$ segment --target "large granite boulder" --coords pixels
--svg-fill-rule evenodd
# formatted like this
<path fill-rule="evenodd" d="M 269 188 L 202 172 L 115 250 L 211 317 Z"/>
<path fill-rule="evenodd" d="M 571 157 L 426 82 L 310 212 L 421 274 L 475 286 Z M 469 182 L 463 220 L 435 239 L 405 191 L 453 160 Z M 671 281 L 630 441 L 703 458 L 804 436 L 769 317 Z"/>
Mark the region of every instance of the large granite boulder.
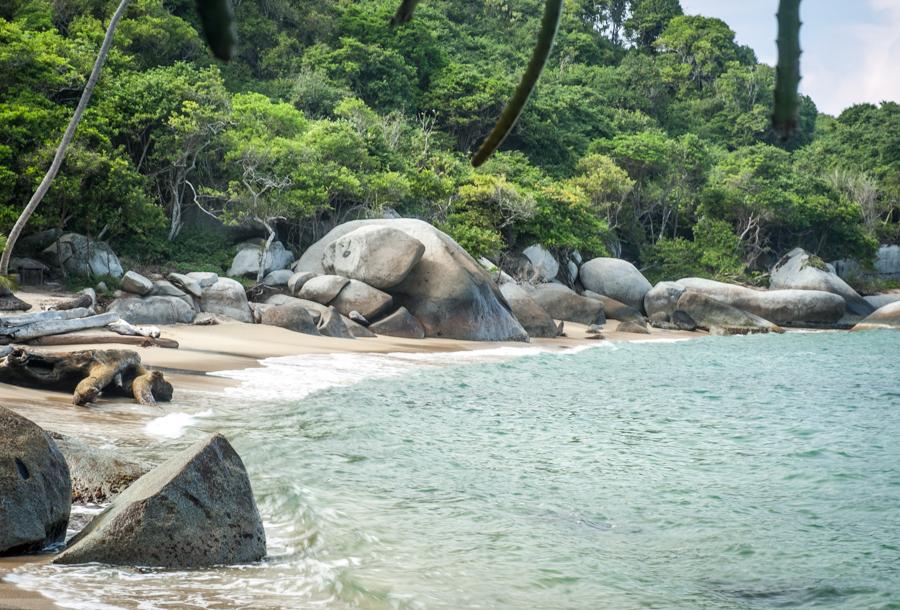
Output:
<path fill-rule="evenodd" d="M 187 275 L 172 272 L 168 274 L 167 279 L 173 286 L 194 298 L 201 298 L 202 292 L 204 285 L 198 280 Z M 216 274 L 209 274 L 213 277 L 208 278 L 207 286 L 214 284 L 218 277 Z"/>
<path fill-rule="evenodd" d="M 738 334 L 776 332 L 782 332 L 778 326 L 760 317 L 719 301 L 704 294 L 690 290 L 686 290 L 679 299 L 676 305 L 676 310 L 684 311 L 696 323 L 697 327 L 707 330 L 720 329 L 726 334 Z"/>
<path fill-rule="evenodd" d="M 340 338 L 351 339 L 355 338 L 345 323 L 342 315 L 333 307 L 328 307 L 320 315 L 317 327 L 320 334 L 334 338 Z"/>
<path fill-rule="evenodd" d="M 558 328 L 552 317 L 533 299 L 531 295 L 519 285 L 512 283 L 501 284 L 500 289 L 505 299 L 512 309 L 514 315 L 531 337 L 540 338 L 552 338 L 558 336 Z"/>
<path fill-rule="evenodd" d="M 880 308 L 865 318 L 854 326 L 853 330 L 893 329 L 900 330 L 900 301 L 896 301 L 888 304 Z"/>
<path fill-rule="evenodd" d="M 278 269 L 267 274 L 263 279 L 261 283 L 267 286 L 286 286 L 289 280 L 294 274 L 290 269 Z"/>
<path fill-rule="evenodd" d="M 670 281 L 660 281 L 652 289 L 645 294 L 644 301 L 644 310 L 648 317 L 652 318 L 656 313 L 663 313 L 668 317 L 675 310 L 677 302 L 686 289 L 684 286 Z"/>
<path fill-rule="evenodd" d="M 483 268 L 450 237 L 424 221 L 412 219 L 375 219 L 349 222 L 337 227 L 303 254 L 295 270 L 322 274 L 326 272 L 323 263 L 323 252 L 331 242 L 362 226 L 386 226 L 399 230 L 420 241 L 426 247 L 423 256 L 402 282 L 388 290 L 397 305 L 404 306 L 423 325 L 427 336 L 486 341 L 527 340 L 527 333 L 515 319 L 497 287 Z"/>
<path fill-rule="evenodd" d="M 397 310 L 383 319 L 369 326 L 369 329 L 377 335 L 383 335 L 402 338 L 421 339 L 425 338 L 425 329 L 405 307 L 401 307 Z"/>
<path fill-rule="evenodd" d="M 85 236 L 74 233 L 64 233 L 58 240 L 47 247 L 41 252 L 41 257 L 53 267 L 62 267 L 71 275 L 90 277 L 110 276 L 116 278 L 123 277 L 124 271 L 118 258 L 109 245 L 104 242 L 92 240 Z"/>
<path fill-rule="evenodd" d="M 141 296 L 149 294 L 153 289 L 153 282 L 147 278 L 132 270 L 124 274 L 121 283 L 121 290 Z"/>
<path fill-rule="evenodd" d="M 287 284 L 288 292 L 294 296 L 298 295 L 304 284 L 315 276 L 315 274 L 308 272 L 294 272 L 288 280 Z"/>
<path fill-rule="evenodd" d="M 227 273 L 230 277 L 257 277 L 259 271 L 264 245 L 264 240 L 254 240 L 238 245 L 237 252 Z M 266 253 L 263 276 L 272 271 L 289 267 L 294 259 L 293 254 L 282 245 L 281 241 L 274 241 Z"/>
<path fill-rule="evenodd" d="M 900 245 L 882 245 L 878 250 L 874 267 L 876 272 L 880 278 L 887 279 L 900 279 Z"/>
<path fill-rule="evenodd" d="M 112 501 L 111 505 L 70 541 L 67 549 L 54 561 L 63 565 L 96 562 L 113 565 L 150 566 L 173 568 L 194 568 L 259 561 L 267 554 L 265 534 L 245 468 L 239 456 L 223 436 L 215 433 L 189 447 L 142 477 Z"/>
<path fill-rule="evenodd" d="M 569 321 L 588 325 L 605 322 L 604 306 L 599 300 L 579 295 L 564 285 L 552 283 L 554 284 L 540 284 L 526 289 L 539 306 L 545 310 L 553 319 Z"/>
<path fill-rule="evenodd" d="M 63 541 L 70 514 L 71 502 L 71 483 L 69 469 L 63 456 L 53 439 L 41 428 L 29 420 L 5 408 L 0 406 L 0 555 L 10 555 L 39 551 L 46 546 Z"/>
<path fill-rule="evenodd" d="M 645 319 L 639 310 L 625 304 L 612 298 L 590 291 L 584 291 L 583 296 L 598 300 L 603 303 L 605 318 L 625 322 L 633 322 L 637 324 L 645 324 Z"/>
<path fill-rule="evenodd" d="M 320 336 L 314 316 L 300 303 L 289 303 L 282 305 L 261 305 L 260 323 L 288 329 L 300 333 Z"/>
<path fill-rule="evenodd" d="M 579 271 L 579 277 L 585 289 L 617 300 L 636 309 L 641 310 L 645 294 L 653 287 L 633 264 L 622 259 L 602 257 L 593 259 L 583 264 Z"/>
<path fill-rule="evenodd" d="M 220 278 L 209 287 L 204 288 L 200 302 L 201 311 L 223 315 L 242 322 L 252 322 L 252 316 L 244 288 L 239 282 L 229 278 Z"/>
<path fill-rule="evenodd" d="M 821 325 L 833 325 L 844 316 L 846 306 L 843 297 L 833 293 L 817 290 L 756 290 L 742 286 L 724 283 L 701 278 L 685 278 L 677 281 L 678 284 L 688 289 L 705 294 L 719 301 L 756 315 L 779 325 L 798 326 Z"/>
<path fill-rule="evenodd" d="M 830 292 L 841 296 L 846 302 L 847 313 L 859 316 L 866 316 L 874 311 L 873 307 L 862 298 L 855 290 L 828 268 L 826 264 L 817 257 L 811 255 L 801 248 L 795 248 L 781 259 L 772 270 L 770 278 L 770 289 L 787 289 L 812 290 Z"/>
<path fill-rule="evenodd" d="M 886 293 L 870 295 L 865 296 L 864 299 L 877 310 L 884 306 L 895 302 L 900 301 L 900 292 L 889 292 L 891 293 Z"/>
<path fill-rule="evenodd" d="M 297 295 L 300 298 L 313 301 L 325 305 L 331 303 L 350 281 L 348 278 L 335 275 L 320 275 L 309 279 L 303 283 Z"/>
<path fill-rule="evenodd" d="M 212 286 L 218 281 L 219 277 L 216 273 L 210 272 L 189 272 L 185 276 L 197 282 L 202 290 Z M 170 276 L 170 281 L 172 281 Z"/>
<path fill-rule="evenodd" d="M 391 309 L 393 300 L 389 294 L 352 278 L 329 304 L 334 307 L 343 315 L 348 316 L 352 311 L 356 311 L 369 320 L 376 319 Z"/>
<path fill-rule="evenodd" d="M 72 503 L 106 503 L 122 492 L 132 483 L 152 469 L 150 464 L 131 460 L 114 449 L 93 446 L 75 438 L 56 433 L 50 433 L 64 457 L 70 471 L 72 487 Z"/>
<path fill-rule="evenodd" d="M 322 266 L 327 273 L 334 274 L 357 280 L 376 288 L 383 290 L 391 288 L 401 283 L 421 259 L 425 251 L 425 245 L 410 234 L 394 227 L 379 225 L 364 225 L 335 239 L 326 246 L 323 253 Z"/>
<path fill-rule="evenodd" d="M 553 254 L 539 244 L 534 244 L 524 249 L 522 255 L 530 262 L 532 279 L 544 282 L 549 282 L 556 278 L 560 269 L 559 263 Z"/>
<path fill-rule="evenodd" d="M 193 307 L 182 298 L 170 296 L 150 296 L 146 297 L 127 297 L 114 300 L 106 310 L 118 314 L 122 319 L 132 324 L 152 324 L 156 325 L 175 324 L 189 324 L 193 322 L 196 313 Z"/>

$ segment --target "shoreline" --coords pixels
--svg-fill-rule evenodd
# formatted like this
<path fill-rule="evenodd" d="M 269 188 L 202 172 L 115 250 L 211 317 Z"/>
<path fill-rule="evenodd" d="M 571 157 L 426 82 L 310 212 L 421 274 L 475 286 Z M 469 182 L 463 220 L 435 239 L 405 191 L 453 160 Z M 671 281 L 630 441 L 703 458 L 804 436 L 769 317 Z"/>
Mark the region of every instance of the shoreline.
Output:
<path fill-rule="evenodd" d="M 385 336 L 352 340 L 302 334 L 277 327 L 236 322 L 209 326 L 178 325 L 161 327 L 163 337 L 178 340 L 179 349 L 154 347 L 146 348 L 120 344 L 89 344 L 30 348 L 34 350 L 64 352 L 91 349 L 130 349 L 139 353 L 144 364 L 163 372 L 175 388 L 175 397 L 169 405 L 179 405 L 179 392 L 216 394 L 241 384 L 236 380 L 210 374 L 219 371 L 248 369 L 263 367 L 261 360 L 276 357 L 335 354 L 448 353 L 506 348 L 564 350 L 617 342 L 686 340 L 708 336 L 705 332 L 670 331 L 650 328 L 650 334 L 621 333 L 617 330 L 619 322 L 609 319 L 604 327 L 602 340 L 587 340 L 587 326 L 566 322 L 566 337 L 533 340 L 529 342 L 478 342 L 436 338 L 404 339 Z M 71 405 L 71 394 L 0 384 L 0 403 L 30 419 L 45 429 L 83 437 L 86 430 L 105 425 L 142 427 L 149 415 L 155 418 L 171 411 L 165 403 L 158 410 L 150 411 L 139 405 L 127 405 L 121 400 L 101 400 L 87 408 Z M 6 580 L 6 574 L 23 565 L 51 560 L 52 554 L 0 558 L 0 610 L 55 610 L 61 607 L 39 593 L 22 588 Z"/>

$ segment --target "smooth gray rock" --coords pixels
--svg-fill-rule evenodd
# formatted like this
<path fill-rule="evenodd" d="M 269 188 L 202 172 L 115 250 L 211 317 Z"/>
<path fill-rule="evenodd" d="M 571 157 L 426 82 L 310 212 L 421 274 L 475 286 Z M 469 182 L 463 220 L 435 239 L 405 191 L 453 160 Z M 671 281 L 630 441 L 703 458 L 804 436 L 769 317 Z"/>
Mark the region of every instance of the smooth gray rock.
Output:
<path fill-rule="evenodd" d="M 29 420 L 5 408 L 0 406 L 0 555 L 12 555 L 39 551 L 46 546 L 63 542 L 71 509 L 71 481 L 68 467 L 54 440 L 41 428 Z"/>
<path fill-rule="evenodd" d="M 203 286 L 200 281 L 187 275 L 173 272 L 168 274 L 167 278 L 170 283 L 180 290 L 195 298 L 201 298 Z M 214 284 L 218 277 L 213 274 L 209 274 L 216 277 L 206 285 Z"/>
<path fill-rule="evenodd" d="M 404 307 L 400 307 L 399 309 L 383 319 L 369 326 L 369 329 L 377 335 L 383 335 L 402 338 L 419 339 L 425 339 L 425 330 L 421 323 Z"/>
<path fill-rule="evenodd" d="M 111 276 L 120 279 L 124 273 L 120 261 L 109 245 L 104 242 L 91 240 L 85 236 L 74 233 L 65 233 L 56 241 L 42 251 L 41 257 L 53 267 L 63 266 L 71 275 L 90 277 Z"/>
<path fill-rule="evenodd" d="M 900 245 L 882 245 L 878 250 L 874 267 L 876 272 L 881 278 L 888 279 L 900 279 Z"/>
<path fill-rule="evenodd" d="M 877 310 L 884 306 L 894 302 L 900 301 L 900 292 L 894 292 L 892 293 L 887 293 L 865 296 L 864 299 Z"/>
<path fill-rule="evenodd" d="M 204 288 L 200 302 L 201 311 L 227 316 L 241 322 L 253 322 L 252 317 L 245 291 L 241 283 L 229 278 L 219 278 L 214 285 Z"/>
<path fill-rule="evenodd" d="M 192 568 L 256 562 L 266 555 L 265 534 L 243 462 L 227 440 L 221 434 L 214 434 L 191 446 L 143 476 L 116 498 L 110 506 L 69 542 L 68 549 L 56 558 L 55 563 L 76 564 L 95 562 L 114 565 Z"/>
<path fill-rule="evenodd" d="M 293 273 L 290 269 L 278 269 L 280 270 L 275 270 L 267 274 L 262 280 L 262 284 L 269 286 L 286 286 Z"/>
<path fill-rule="evenodd" d="M 199 285 L 201 289 L 208 288 L 212 286 L 218 281 L 219 277 L 216 273 L 208 272 L 190 272 L 185 275 L 191 279 L 195 280 Z"/>
<path fill-rule="evenodd" d="M 141 296 L 149 294 L 153 289 L 153 282 L 145 277 L 132 270 L 124 274 L 121 283 L 122 290 Z"/>
<path fill-rule="evenodd" d="M 361 281 L 377 289 L 385 290 L 400 284 L 421 259 L 426 248 L 423 243 L 404 231 L 390 226 L 376 225 L 364 225 L 336 238 L 325 247 L 322 257 L 322 266 L 326 272 Z"/>
<path fill-rule="evenodd" d="M 328 307 L 321 315 L 318 325 L 318 329 L 321 335 L 337 338 L 342 338 L 351 339 L 355 338 L 347 327 L 340 313 L 333 307 Z"/>
<path fill-rule="evenodd" d="M 493 281 L 499 286 L 500 286 L 506 283 L 515 283 L 515 280 L 509 275 L 488 259 L 482 256 L 477 259 L 477 261 L 488 273 Z"/>
<path fill-rule="evenodd" d="M 525 289 L 530 295 L 553 319 L 569 321 L 587 325 L 602 323 L 605 319 L 603 303 L 598 300 L 579 295 L 567 287 L 560 284 L 540 284 L 530 288 L 526 286 Z"/>
<path fill-rule="evenodd" d="M 551 316 L 519 285 L 512 283 L 504 283 L 500 287 L 502 294 L 512 309 L 514 315 L 531 337 L 544 338 L 552 338 L 557 336 L 557 325 Z"/>
<path fill-rule="evenodd" d="M 296 270 L 324 273 L 322 260 L 325 247 L 336 239 L 362 226 L 386 226 L 403 231 L 424 244 L 425 251 L 420 261 L 403 281 L 387 291 L 394 297 L 395 304 L 406 307 L 425 329 L 427 336 L 472 340 L 497 341 L 512 340 L 527 341 L 527 333 L 515 319 L 498 288 L 484 269 L 450 237 L 424 221 L 412 219 L 379 219 L 348 222 L 337 227 L 303 254 Z"/>
<path fill-rule="evenodd" d="M 166 280 L 158 280 L 153 282 L 153 286 L 151 294 L 154 296 L 169 296 L 181 298 L 188 297 L 187 293 L 174 285 L 174 284 Z"/>
<path fill-rule="evenodd" d="M 686 289 L 682 286 L 674 282 L 668 281 L 663 281 L 658 283 L 649 291 L 645 294 L 644 301 L 644 310 L 649 317 L 660 311 L 668 316 L 674 311 L 677 302 Z"/>
<path fill-rule="evenodd" d="M 801 248 L 795 248 L 781 259 L 772 270 L 770 277 L 770 288 L 774 290 L 785 289 L 814 290 L 834 293 L 844 298 L 848 314 L 867 316 L 874 311 L 871 305 L 864 300 L 852 287 L 834 273 L 823 267 L 823 263 L 817 257 L 813 257 Z"/>
<path fill-rule="evenodd" d="M 852 330 L 864 330 L 889 329 L 900 330 L 900 300 L 886 305 L 880 308 L 865 318 L 854 326 Z"/>
<path fill-rule="evenodd" d="M 349 316 L 350 312 L 356 311 L 367 319 L 376 319 L 391 309 L 393 304 L 393 299 L 389 294 L 352 278 L 329 304 L 334 307 L 345 316 Z"/>
<path fill-rule="evenodd" d="M 230 277 L 257 277 L 262 259 L 263 239 L 241 243 L 237 248 L 237 252 L 227 273 Z M 274 241 L 270 246 L 266 254 L 263 275 L 267 274 L 272 271 L 289 267 L 294 259 L 293 254 L 285 248 L 280 241 Z"/>
<path fill-rule="evenodd" d="M 369 328 L 355 321 L 348 316 L 342 316 L 342 320 L 350 333 L 355 338 L 372 338 L 377 337 L 375 333 L 369 330 Z"/>
<path fill-rule="evenodd" d="M 153 466 L 149 464 L 132 460 L 113 449 L 93 446 L 79 439 L 56 433 L 50 433 L 64 457 L 70 471 L 72 487 L 72 503 L 106 503 L 126 489 L 129 485 L 151 470 Z"/>
<path fill-rule="evenodd" d="M 559 273 L 560 268 L 555 256 L 545 248 L 539 244 L 535 244 L 526 248 L 522 251 L 522 255 L 531 263 L 531 267 L 534 275 L 534 279 L 544 282 L 548 282 L 556 278 Z"/>
<path fill-rule="evenodd" d="M 290 295 L 297 296 L 305 283 L 314 277 L 316 277 L 314 273 L 306 272 L 294 272 L 288 280 L 287 285 L 288 291 Z"/>
<path fill-rule="evenodd" d="M 303 284 L 297 296 L 303 299 L 314 301 L 323 305 L 327 305 L 333 301 L 345 286 L 349 284 L 350 280 L 346 278 L 334 275 L 322 275 L 311 278 Z"/>
<path fill-rule="evenodd" d="M 267 298 L 265 303 L 271 305 L 300 304 L 308 310 L 318 324 L 321 315 L 329 308 L 327 306 L 308 300 L 281 294 L 275 294 Z"/>
<path fill-rule="evenodd" d="M 296 332 L 318 336 L 320 333 L 317 328 L 316 322 L 313 317 L 303 305 L 298 303 L 289 303 L 291 304 L 263 306 L 266 308 L 261 310 L 260 323 L 288 329 Z"/>
<path fill-rule="evenodd" d="M 831 292 L 816 290 L 799 290 L 793 289 L 771 290 L 756 290 L 742 286 L 724 283 L 701 278 L 685 278 L 677 281 L 678 284 L 688 289 L 705 294 L 719 301 L 756 315 L 777 324 L 786 326 L 833 325 L 844 316 L 846 305 L 842 297 Z"/>
<path fill-rule="evenodd" d="M 599 294 L 615 299 L 640 311 L 643 306 L 643 299 L 652 286 L 634 265 L 627 261 L 615 258 L 602 257 L 591 260 L 583 264 L 579 271 L 579 277 L 584 288 Z"/>
<path fill-rule="evenodd" d="M 643 321 L 629 320 L 620 323 L 617 328 L 617 332 L 636 334 L 650 334 L 650 332 Z"/>
<path fill-rule="evenodd" d="M 189 324 L 193 322 L 196 312 L 183 298 L 168 296 L 150 296 L 146 297 L 127 297 L 114 300 L 108 307 L 106 311 L 116 313 L 124 320 L 132 324 L 153 324 L 157 325 L 176 324 Z"/>
<path fill-rule="evenodd" d="M 603 303 L 605 318 L 625 322 L 634 322 L 640 324 L 644 323 L 645 319 L 639 310 L 629 306 L 614 299 L 591 291 L 584 291 L 583 296 L 598 300 Z"/>
<path fill-rule="evenodd" d="M 710 330 L 715 327 L 728 331 L 732 334 L 737 333 L 741 334 L 761 332 L 783 332 L 778 326 L 760 317 L 716 300 L 704 294 L 687 289 L 677 301 L 676 309 L 685 312 L 696 324 L 699 328 Z"/>

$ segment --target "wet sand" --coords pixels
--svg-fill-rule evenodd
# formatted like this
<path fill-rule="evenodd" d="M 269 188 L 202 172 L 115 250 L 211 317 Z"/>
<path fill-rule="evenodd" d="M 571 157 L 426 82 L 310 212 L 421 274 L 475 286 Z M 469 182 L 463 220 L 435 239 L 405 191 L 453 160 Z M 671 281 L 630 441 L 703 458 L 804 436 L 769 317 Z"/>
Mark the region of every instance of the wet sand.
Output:
<path fill-rule="evenodd" d="M 562 350 L 599 342 L 588 338 L 586 326 L 566 322 L 566 337 L 536 340 L 531 343 L 492 343 L 437 339 L 414 340 L 381 336 L 374 338 L 349 340 L 305 335 L 277 327 L 238 323 L 229 323 L 210 326 L 162 326 L 162 336 L 179 341 L 179 349 L 145 348 L 119 344 L 85 345 L 32 348 L 44 351 L 72 351 L 86 349 L 131 349 L 139 352 L 144 363 L 163 371 L 174 386 L 176 392 L 173 404 L 177 405 L 178 393 L 215 393 L 235 384 L 233 380 L 207 375 L 209 372 L 259 367 L 261 358 L 347 352 L 366 353 L 465 351 L 501 347 L 523 347 L 536 346 Z M 124 430 L 132 428 L 137 436 L 145 422 L 164 413 L 163 409 L 103 399 L 88 407 L 73 407 L 70 394 L 0 384 L 0 404 L 16 411 L 48 429 L 75 436 L 87 436 L 87 431 L 111 425 Z M 24 563 L 51 560 L 51 555 L 0 559 L 0 610 L 45 610 L 59 607 L 38 594 L 23 590 L 4 580 L 4 575 Z M 651 328 L 649 335 L 617 332 L 618 322 L 609 320 L 603 329 L 604 341 L 667 340 L 696 338 L 707 333 L 665 331 Z M 97 336 L 97 331 L 83 331 L 87 335 Z"/>

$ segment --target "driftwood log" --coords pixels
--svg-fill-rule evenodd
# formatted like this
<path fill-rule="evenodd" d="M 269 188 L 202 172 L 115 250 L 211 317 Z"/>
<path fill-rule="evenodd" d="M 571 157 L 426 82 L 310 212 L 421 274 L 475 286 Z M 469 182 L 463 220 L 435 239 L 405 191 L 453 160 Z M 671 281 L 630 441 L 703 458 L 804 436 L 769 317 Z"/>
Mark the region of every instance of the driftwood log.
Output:
<path fill-rule="evenodd" d="M 79 294 L 67 300 L 57 302 L 51 305 L 46 309 L 50 310 L 63 311 L 79 308 L 91 308 L 94 304 L 93 298 L 86 294 Z"/>
<path fill-rule="evenodd" d="M 159 338 L 139 336 L 124 336 L 116 334 L 65 334 L 40 337 L 29 341 L 27 345 L 46 346 L 81 345 L 107 344 L 132 345 L 142 347 L 157 347 L 173 349 L 179 349 L 179 342 L 168 338 Z"/>
<path fill-rule="evenodd" d="M 119 316 L 115 313 L 105 313 L 97 315 L 71 319 L 45 319 L 20 326 L 0 328 L 0 336 L 6 337 L 9 342 L 22 342 L 39 337 L 95 328 L 100 328 L 118 320 Z"/>
<path fill-rule="evenodd" d="M 174 390 L 160 372 L 147 370 L 141 363 L 140 356 L 135 352 L 128 350 L 90 350 L 65 353 L 40 353 L 21 348 L 13 348 L 12 352 L 0 361 L 0 382 L 28 387 L 60 391 L 73 392 L 73 404 L 84 405 L 93 401 L 102 393 L 120 396 L 133 396 L 140 404 L 154 404 L 158 401 L 170 401 Z"/>
<path fill-rule="evenodd" d="M 75 308 L 70 310 L 58 311 L 46 311 L 10 316 L 0 317 L 0 328 L 24 326 L 40 322 L 83 318 L 92 314 L 87 308 Z"/>

